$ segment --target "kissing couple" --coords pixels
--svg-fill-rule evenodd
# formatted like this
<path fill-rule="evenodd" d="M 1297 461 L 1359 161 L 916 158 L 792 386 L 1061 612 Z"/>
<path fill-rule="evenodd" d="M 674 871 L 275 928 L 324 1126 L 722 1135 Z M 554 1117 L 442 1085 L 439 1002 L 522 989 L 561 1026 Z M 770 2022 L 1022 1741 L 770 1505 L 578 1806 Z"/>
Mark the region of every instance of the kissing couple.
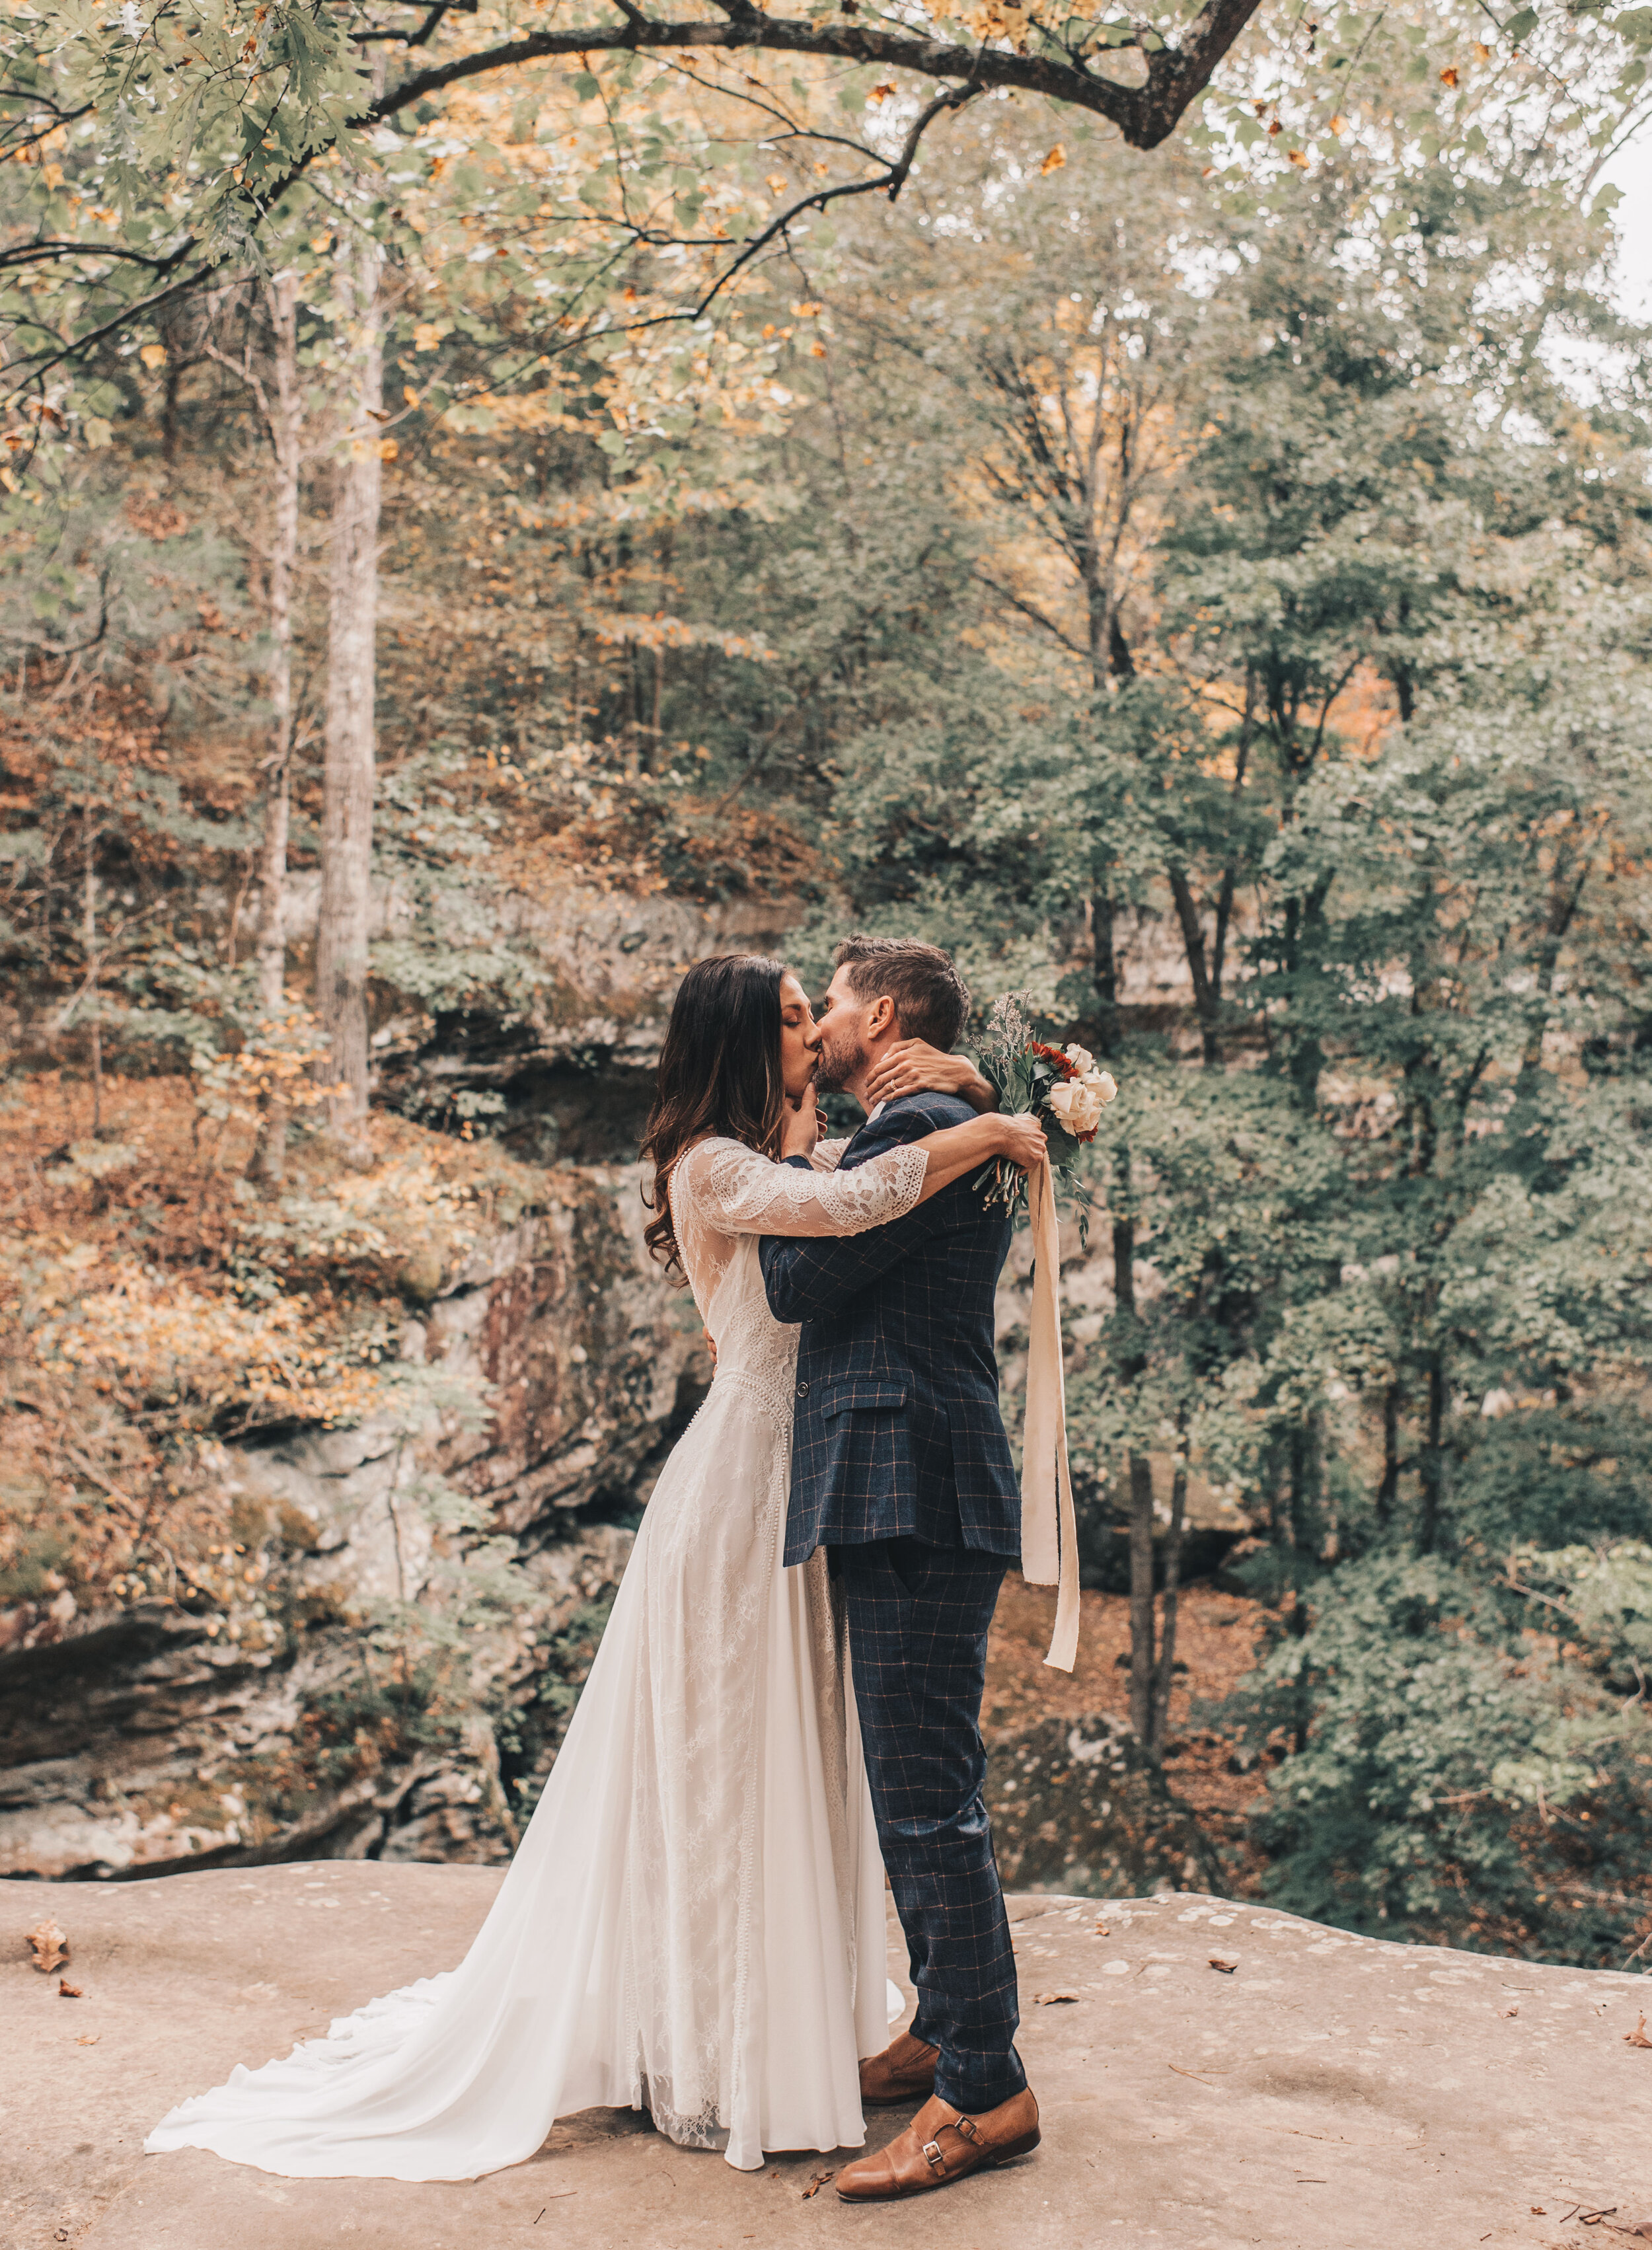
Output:
<path fill-rule="evenodd" d="M 688 1280 L 715 1351 L 715 1380 L 654 1487 L 592 1669 L 536 1809 L 482 1929 L 460 1966 L 377 1999 L 288 2056 L 183 2102 L 149 2136 L 151 2152 L 194 2146 L 284 2176 L 467 2180 L 531 2157 L 559 2117 L 599 2105 L 645 2110 L 669 2139 L 757 2171 L 768 2152 L 863 2146 L 866 2106 L 922 2104 L 894 2141 L 837 2173 L 846 2201 L 889 2200 L 932 2190 L 1038 2144 L 1038 2108 L 1018 2056 L 1016 1972 L 985 1811 L 979 1715 L 989 1628 L 1003 1574 L 1020 1549 L 1020 1500 L 999 1404 L 992 1307 L 1012 1220 L 975 1183 L 995 1159 L 1040 1168 L 1046 1136 L 1032 1116 L 999 1115 L 996 1092 L 953 1048 L 970 997 L 949 956 L 921 943 L 852 937 L 841 944 L 820 1015 L 780 961 L 740 954 L 701 961 L 683 978 L 667 1028 L 644 1152 L 653 1170 L 650 1251 Z M 917 2013 L 894 2043 L 885 1962 L 884 1871 L 907 1943 Z M 819 1139 L 816 1090 L 852 1094 L 869 1114 L 847 1142 Z"/>

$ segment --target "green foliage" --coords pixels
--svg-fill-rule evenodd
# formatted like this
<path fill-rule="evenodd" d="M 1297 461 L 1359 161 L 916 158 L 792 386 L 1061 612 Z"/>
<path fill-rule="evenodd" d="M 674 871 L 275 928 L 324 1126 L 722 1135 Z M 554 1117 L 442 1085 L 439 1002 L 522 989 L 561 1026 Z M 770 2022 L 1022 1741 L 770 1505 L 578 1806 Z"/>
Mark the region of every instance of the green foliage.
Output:
<path fill-rule="evenodd" d="M 1593 1626 L 1587 1662 L 1519 1629 L 1516 1610 L 1480 1572 L 1435 1558 L 1375 1552 L 1337 1570 L 1335 1598 L 1317 1608 L 1305 1633 L 1283 1632 L 1239 1701 L 1258 1750 L 1283 1735 L 1299 1744 L 1274 1770 L 1256 1837 L 1269 1858 L 1267 1891 L 1290 1911 L 1383 1934 L 1440 1932 L 1484 1943 L 1614 1964 L 1610 1942 L 1622 1918 L 1597 1909 L 1638 1877 L 1635 1857 L 1652 1740 L 1639 1704 L 1624 1708 L 1608 1678 L 1631 1641 L 1644 1647 L 1649 1591 L 1645 1546 L 1626 1543 L 1521 1556 L 1530 1577 L 1564 1586 Z"/>

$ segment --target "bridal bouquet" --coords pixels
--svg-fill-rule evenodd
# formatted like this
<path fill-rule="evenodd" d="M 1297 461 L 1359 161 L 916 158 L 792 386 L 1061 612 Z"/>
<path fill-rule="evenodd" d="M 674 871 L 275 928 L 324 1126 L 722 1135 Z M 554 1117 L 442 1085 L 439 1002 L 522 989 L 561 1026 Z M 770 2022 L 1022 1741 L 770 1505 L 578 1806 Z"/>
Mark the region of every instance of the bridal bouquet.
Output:
<path fill-rule="evenodd" d="M 1075 1043 L 1059 1049 L 1035 1039 L 1022 995 L 1012 993 L 993 1003 L 981 1048 L 981 1067 L 999 1088 L 1000 1108 L 1010 1114 L 1033 1113 L 1049 1131 L 1051 1171 L 1082 1197 L 1077 1184 L 1076 1148 L 1095 1139 L 1103 1108 L 1118 1091 L 1111 1073 L 1097 1068 L 1091 1054 Z M 1013 1211 L 1026 1196 L 1026 1177 L 1006 1158 L 999 1158 L 991 1169 L 987 1201 L 1003 1201 Z"/>

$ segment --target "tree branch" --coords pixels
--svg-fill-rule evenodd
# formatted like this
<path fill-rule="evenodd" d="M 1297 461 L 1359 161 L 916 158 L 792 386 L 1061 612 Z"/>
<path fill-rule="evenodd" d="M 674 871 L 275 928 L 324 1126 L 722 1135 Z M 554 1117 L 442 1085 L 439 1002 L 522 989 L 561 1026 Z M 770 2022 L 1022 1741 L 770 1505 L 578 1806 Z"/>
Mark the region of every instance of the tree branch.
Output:
<path fill-rule="evenodd" d="M 1261 0 L 1209 0 L 1181 45 L 1148 54 L 1145 84 L 1130 88 L 1089 69 L 1079 57 L 1066 60 L 989 47 L 977 48 L 858 21 L 817 22 L 763 15 L 746 0 L 715 0 L 725 20 L 667 23 L 629 10 L 624 22 L 538 31 L 417 72 L 376 100 L 357 123 L 371 125 L 456 83 L 546 58 L 618 51 L 764 49 L 902 71 L 984 90 L 999 88 L 1037 93 L 1108 118 L 1133 148 L 1151 149 L 1166 138 L 1254 15 Z"/>

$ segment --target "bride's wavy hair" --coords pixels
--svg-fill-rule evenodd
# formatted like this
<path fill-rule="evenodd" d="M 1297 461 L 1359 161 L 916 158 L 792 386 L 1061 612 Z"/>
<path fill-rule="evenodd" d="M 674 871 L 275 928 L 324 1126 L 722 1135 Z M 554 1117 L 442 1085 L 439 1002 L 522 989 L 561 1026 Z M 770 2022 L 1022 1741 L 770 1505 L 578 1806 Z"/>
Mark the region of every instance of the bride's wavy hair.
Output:
<path fill-rule="evenodd" d="M 781 1053 L 783 1024 L 779 990 L 786 965 L 774 957 L 737 954 L 706 958 L 690 968 L 678 990 L 662 1043 L 655 1095 L 640 1153 L 653 1167 L 653 1191 L 643 1201 L 654 1215 L 643 1232 L 650 1253 L 668 1268 L 681 1272 L 681 1261 L 667 1191 L 671 1168 L 688 1143 L 705 1134 L 735 1139 L 767 1156 L 779 1153 L 785 1097 Z"/>

